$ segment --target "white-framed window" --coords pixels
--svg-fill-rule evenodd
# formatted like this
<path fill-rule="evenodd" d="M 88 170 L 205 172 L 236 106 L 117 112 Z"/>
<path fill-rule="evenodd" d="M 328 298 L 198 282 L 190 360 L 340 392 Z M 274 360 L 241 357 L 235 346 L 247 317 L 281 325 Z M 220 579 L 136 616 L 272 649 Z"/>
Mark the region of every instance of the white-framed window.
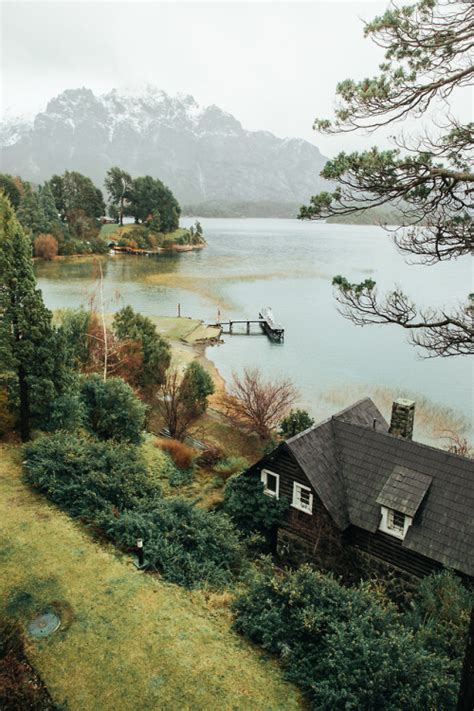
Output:
<path fill-rule="evenodd" d="M 275 473 L 265 469 L 261 470 L 261 480 L 264 485 L 264 493 L 269 496 L 272 496 L 278 499 L 279 497 L 279 483 L 280 479 L 279 475 Z"/>
<path fill-rule="evenodd" d="M 296 482 L 293 482 L 293 496 L 292 505 L 293 507 L 310 514 L 312 514 L 313 502 L 313 495 L 310 488 Z"/>
<path fill-rule="evenodd" d="M 381 509 L 381 517 L 378 529 L 384 532 L 401 540 L 404 539 L 410 526 L 413 524 L 413 518 L 397 510 L 382 506 Z"/>
<path fill-rule="evenodd" d="M 387 521 L 388 527 L 399 531 L 404 532 L 405 526 L 405 515 L 397 510 L 390 509 L 388 514 Z"/>

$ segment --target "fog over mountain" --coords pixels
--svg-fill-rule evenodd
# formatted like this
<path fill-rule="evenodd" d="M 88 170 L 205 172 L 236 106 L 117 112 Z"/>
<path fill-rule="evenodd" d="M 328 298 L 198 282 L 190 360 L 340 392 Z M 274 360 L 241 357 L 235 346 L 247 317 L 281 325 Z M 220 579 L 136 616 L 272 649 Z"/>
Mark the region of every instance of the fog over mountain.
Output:
<path fill-rule="evenodd" d="M 290 203 L 302 203 L 325 186 L 319 174 L 326 160 L 317 147 L 302 139 L 294 138 L 280 139 L 268 131 L 246 131 L 236 118 L 215 105 L 202 107 L 190 96 L 171 96 L 162 91 L 150 88 L 142 93 L 120 93 L 116 90 L 97 96 L 90 89 L 80 88 L 65 91 L 48 102 L 45 112 L 39 112 L 31 123 L 21 119 L 11 119 L 0 124 L 0 138 L 2 171 L 36 182 L 41 182 L 67 169 L 80 171 L 101 185 L 108 168 L 115 165 L 127 170 L 134 176 L 148 174 L 161 179 L 173 190 L 181 203 L 199 203 L 207 201 L 266 201 Z"/>

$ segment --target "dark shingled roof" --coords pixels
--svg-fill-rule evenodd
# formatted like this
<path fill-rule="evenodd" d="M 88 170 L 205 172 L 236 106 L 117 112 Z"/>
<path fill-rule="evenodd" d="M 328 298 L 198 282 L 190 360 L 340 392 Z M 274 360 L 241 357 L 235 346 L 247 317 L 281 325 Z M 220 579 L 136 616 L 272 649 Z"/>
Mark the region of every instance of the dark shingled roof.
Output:
<path fill-rule="evenodd" d="M 379 411 L 369 398 L 365 398 L 325 421 L 310 428 L 286 441 L 287 447 L 305 473 L 319 497 L 322 501 L 338 526 L 344 530 L 350 523 L 348 515 L 343 482 L 340 476 L 333 432 L 333 423 L 334 419 L 373 427 L 375 423 L 376 428 L 382 431 L 388 431 L 388 425 Z"/>
<path fill-rule="evenodd" d="M 376 500 L 379 504 L 407 515 L 407 516 L 414 517 L 432 481 L 432 477 L 399 465 L 396 465 L 382 489 Z"/>
<path fill-rule="evenodd" d="M 381 514 L 381 496 L 387 501 L 393 501 L 393 508 L 408 514 L 410 510 L 414 512 L 414 519 L 401 546 L 474 577 L 474 462 L 466 458 L 388 434 L 388 425 L 370 399 L 366 399 L 318 425 L 287 441 L 286 446 L 305 473 L 319 497 L 339 527 L 345 530 L 350 524 L 374 533 L 378 530 Z M 395 486 L 399 476 L 401 489 Z"/>

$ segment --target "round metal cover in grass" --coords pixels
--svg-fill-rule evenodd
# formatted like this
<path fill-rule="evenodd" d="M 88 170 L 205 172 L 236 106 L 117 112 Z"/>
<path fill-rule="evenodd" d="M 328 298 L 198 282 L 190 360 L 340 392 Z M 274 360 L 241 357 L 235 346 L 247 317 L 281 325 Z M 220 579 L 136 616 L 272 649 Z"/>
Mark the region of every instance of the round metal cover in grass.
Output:
<path fill-rule="evenodd" d="M 58 616 L 53 613 L 46 613 L 35 618 L 28 624 L 28 633 L 34 637 L 45 637 L 50 635 L 58 629 L 60 625 L 60 620 Z"/>

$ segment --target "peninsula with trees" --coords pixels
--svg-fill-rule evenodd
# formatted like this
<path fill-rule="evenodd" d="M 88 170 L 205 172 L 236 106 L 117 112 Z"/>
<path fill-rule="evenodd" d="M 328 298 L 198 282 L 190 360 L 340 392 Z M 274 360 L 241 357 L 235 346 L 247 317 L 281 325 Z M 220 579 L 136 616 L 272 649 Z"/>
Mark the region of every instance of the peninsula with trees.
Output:
<path fill-rule="evenodd" d="M 181 250 L 197 248 L 205 245 L 202 228 L 199 222 L 189 228 L 180 228 L 179 223 L 181 208 L 173 193 L 159 179 L 145 176 L 132 179 L 129 174 L 117 167 L 112 167 L 107 174 L 105 183 L 107 206 L 102 191 L 87 177 L 75 171 L 67 171 L 62 175 L 54 175 L 42 184 L 38 185 L 25 181 L 21 177 L 4 174 L 0 174 L 0 188 L 8 197 L 17 214 L 17 218 L 30 239 L 35 256 L 48 260 L 61 256 L 96 254 L 107 254 L 111 244 L 137 252 L 171 249 Z"/>

